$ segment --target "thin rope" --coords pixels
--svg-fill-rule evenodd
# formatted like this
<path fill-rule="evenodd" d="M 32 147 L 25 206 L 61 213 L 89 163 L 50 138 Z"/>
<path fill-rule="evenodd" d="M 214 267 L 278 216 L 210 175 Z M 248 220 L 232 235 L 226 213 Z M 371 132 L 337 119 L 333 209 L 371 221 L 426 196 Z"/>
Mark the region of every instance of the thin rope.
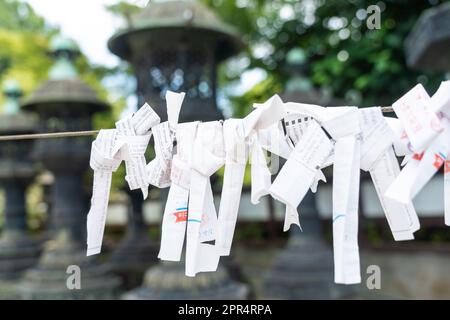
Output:
<path fill-rule="evenodd" d="M 0 136 L 0 141 L 24 140 L 42 139 L 63 138 L 70 137 L 74 137 L 93 136 L 99 133 L 99 130 L 94 130 L 90 131 L 86 131 L 64 132 L 49 133 L 35 134 L 28 134 L 14 135 L 10 135 Z"/>
<path fill-rule="evenodd" d="M 44 133 L 32 134 L 10 135 L 0 136 L 0 141 L 28 140 L 43 139 L 63 138 L 72 137 L 77 137 L 94 136 L 98 134 L 100 130 L 93 130 L 89 131 L 80 131 L 66 132 Z M 393 108 L 389 106 L 390 107 L 381 107 L 381 112 L 386 113 L 393 112 Z"/>
<path fill-rule="evenodd" d="M 385 106 L 387 107 L 381 107 L 381 111 L 384 113 L 389 113 L 394 112 L 394 111 L 393 107 L 389 106 Z"/>

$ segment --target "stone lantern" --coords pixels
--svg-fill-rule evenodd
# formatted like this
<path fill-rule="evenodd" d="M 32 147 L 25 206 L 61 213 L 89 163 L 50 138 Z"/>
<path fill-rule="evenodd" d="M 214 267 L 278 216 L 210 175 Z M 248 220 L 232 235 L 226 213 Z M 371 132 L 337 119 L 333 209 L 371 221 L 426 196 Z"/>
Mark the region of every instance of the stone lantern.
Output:
<path fill-rule="evenodd" d="M 265 281 L 264 288 L 264 294 L 267 298 L 286 299 L 329 299 L 335 295 L 333 281 L 333 255 L 331 247 L 324 239 L 322 233 L 321 222 L 316 204 L 315 195 L 309 190 L 298 209 L 303 232 L 296 226 L 291 227 L 288 244 L 277 257 Z M 342 101 L 333 98 L 329 95 L 314 88 L 309 80 L 304 76 L 307 66 L 307 59 L 303 50 L 299 48 L 295 48 L 288 52 L 286 59 L 287 63 L 287 71 L 290 77 L 286 85 L 286 91 L 282 96 L 283 102 L 295 102 L 320 105 L 325 106 L 342 105 Z"/>
<path fill-rule="evenodd" d="M 30 237 L 27 226 L 26 193 L 27 188 L 33 180 L 37 172 L 37 168 L 32 161 L 30 153 L 34 142 L 30 141 L 0 141 L 0 183 L 3 188 L 5 196 L 5 202 L 3 232 L 0 237 L 0 298 L 11 298 L 16 297 L 17 293 L 13 288 L 12 281 L 16 281 L 24 271 L 36 262 L 40 252 L 40 244 Z M 11 80 L 5 84 L 3 93 L 6 97 L 6 101 L 0 121 L 0 135 L 10 135 L 32 133 L 36 131 L 36 118 L 20 111 L 19 100 L 23 93 L 17 82 Z"/>
<path fill-rule="evenodd" d="M 128 26 L 113 36 L 108 43 L 109 49 L 121 58 L 129 62 L 133 67 L 137 81 L 137 94 L 139 106 L 148 101 L 164 122 L 167 118 L 165 98 L 166 91 L 187 92 L 180 116 L 180 122 L 201 120 L 208 121 L 224 118 L 217 107 L 217 71 L 219 63 L 242 50 L 244 45 L 231 27 L 225 24 L 212 12 L 200 3 L 192 1 L 164 1 L 162 2 L 151 2 L 138 14 L 130 18 Z M 148 270 L 142 287 L 125 296 L 130 299 L 177 299 L 202 298 L 206 299 L 223 298 L 244 298 L 248 291 L 246 287 L 231 280 L 226 269 L 221 268 L 217 273 L 207 273 L 193 279 L 185 277 L 183 264 L 163 263 Z M 163 204 L 168 190 L 163 190 Z"/>
<path fill-rule="evenodd" d="M 165 122 L 167 118 L 164 99 L 167 90 L 186 92 L 186 98 L 181 111 L 180 120 L 184 122 L 200 120 L 207 121 L 221 119 L 222 115 L 217 107 L 217 74 L 218 64 L 227 58 L 241 51 L 244 47 L 240 39 L 232 28 L 218 19 L 214 13 L 196 1 L 164 1 L 160 2 L 150 2 L 148 6 L 135 16 L 130 19 L 128 27 L 114 35 L 108 42 L 109 49 L 121 58 L 129 62 L 134 68 L 137 81 L 137 93 L 139 106 L 147 101 Z"/>
<path fill-rule="evenodd" d="M 88 209 L 88 197 L 84 189 L 83 177 L 89 167 L 90 152 L 92 139 L 88 137 L 72 137 L 68 138 L 42 139 L 36 142 L 33 154 L 53 175 L 51 224 L 53 229 L 52 239 L 48 241 L 36 267 L 27 271 L 20 286 L 22 297 L 26 299 L 74 299 L 111 298 L 119 283 L 118 279 L 105 273 L 104 268 L 98 264 L 94 258 L 86 256 L 86 221 Z M 109 109 L 107 105 L 98 98 L 92 89 L 79 79 L 72 61 L 80 54 L 75 42 L 57 36 L 51 43 L 51 53 L 56 61 L 49 74 L 51 78 L 37 89 L 23 105 L 23 109 L 39 114 L 39 132 L 83 131 L 91 129 L 91 118 L 94 113 Z M 81 272 L 81 290 L 68 287 L 68 277 L 77 271 Z"/>
<path fill-rule="evenodd" d="M 409 66 L 418 69 L 430 71 L 450 71 L 450 60 L 447 53 L 450 48 L 450 3 L 445 3 L 427 10 L 422 14 L 411 32 L 408 36 L 405 42 L 406 59 Z"/>

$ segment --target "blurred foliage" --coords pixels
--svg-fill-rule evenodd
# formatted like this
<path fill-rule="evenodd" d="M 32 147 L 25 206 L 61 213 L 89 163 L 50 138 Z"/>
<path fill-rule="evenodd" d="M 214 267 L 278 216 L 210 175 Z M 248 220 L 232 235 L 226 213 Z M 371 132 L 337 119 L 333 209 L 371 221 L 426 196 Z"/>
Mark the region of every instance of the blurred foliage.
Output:
<path fill-rule="evenodd" d="M 25 92 L 30 92 L 39 83 L 47 77 L 47 71 L 51 64 L 50 58 L 46 55 L 46 50 L 49 40 L 52 35 L 56 34 L 57 30 L 46 26 L 44 19 L 35 14 L 31 7 L 28 4 L 16 1 L 0 1 L 0 84 L 5 80 L 10 79 L 14 79 L 19 81 Z M 3 106 L 3 95 L 0 98 L 0 106 Z"/>
<path fill-rule="evenodd" d="M 223 84 L 237 81 L 242 73 L 249 70 L 262 69 L 267 75 L 266 79 L 244 94 L 232 98 L 236 116 L 241 116 L 249 111 L 253 102 L 261 102 L 276 93 L 281 93 L 289 77 L 289 66 L 286 61 L 286 54 L 293 48 L 301 48 L 306 52 L 308 69 L 304 75 L 310 79 L 315 86 L 330 89 L 336 97 L 345 98 L 351 103 L 361 106 L 382 105 L 389 105 L 418 82 L 423 83 L 430 92 L 434 91 L 443 78 L 442 74 L 431 73 L 412 70 L 406 66 L 403 42 L 419 16 L 424 10 L 442 2 L 437 0 L 430 1 L 418 0 L 390 0 L 380 1 L 352 0 L 348 1 L 332 0 L 312 0 L 308 1 L 280 0 L 269 1 L 259 0 L 238 0 L 234 1 L 216 0 L 200 0 L 216 11 L 219 16 L 236 28 L 248 44 L 247 50 L 237 58 L 231 61 L 224 67 L 220 78 Z M 382 10 L 381 15 L 381 28 L 377 30 L 369 30 L 366 25 L 366 7 L 377 3 Z"/>
<path fill-rule="evenodd" d="M 28 95 L 47 79 L 49 69 L 52 65 L 52 60 L 48 54 L 48 48 L 51 38 L 59 33 L 58 29 L 47 24 L 43 18 L 37 15 L 29 4 L 15 0 L 1 0 L 0 5 L 0 84 L 9 79 L 16 79 Z M 118 68 L 109 68 L 91 64 L 82 53 L 75 63 L 82 79 L 96 91 L 100 98 L 109 102 L 113 106 L 112 113 L 95 116 L 94 127 L 109 127 L 114 124 L 114 120 L 123 108 L 125 104 L 125 98 L 121 97 L 113 99 L 103 84 L 103 80 L 107 77 L 122 71 Z M 0 97 L 0 106 L 3 105 L 3 97 Z"/>
<path fill-rule="evenodd" d="M 5 80 L 13 79 L 19 82 L 25 94 L 25 99 L 48 78 L 48 72 L 54 62 L 48 53 L 49 44 L 53 36 L 59 34 L 59 29 L 50 25 L 41 17 L 35 13 L 30 5 L 24 2 L 15 0 L 0 0 L 0 89 Z M 95 115 L 93 119 L 93 128 L 113 128 L 115 122 L 125 105 L 126 96 L 117 94 L 115 90 L 109 90 L 105 84 L 106 79 L 123 73 L 123 69 L 119 67 L 115 68 L 108 68 L 90 63 L 82 53 L 75 63 L 81 79 L 95 90 L 100 99 L 107 101 L 112 106 L 111 111 Z M 30 186 L 27 206 L 31 214 L 30 225 L 38 225 L 46 217 L 42 217 L 42 190 L 36 185 Z M 123 185 L 124 170 L 122 167 L 113 179 L 113 186 L 118 187 Z M 4 104 L 4 97 L 0 93 L 0 113 Z"/>
<path fill-rule="evenodd" d="M 131 26 L 132 24 L 131 18 L 134 14 L 138 13 L 141 9 L 139 6 L 129 3 L 125 1 L 121 1 L 117 3 L 112 5 L 107 5 L 106 8 L 108 11 L 116 15 L 121 17 L 125 20 L 126 26 Z"/>

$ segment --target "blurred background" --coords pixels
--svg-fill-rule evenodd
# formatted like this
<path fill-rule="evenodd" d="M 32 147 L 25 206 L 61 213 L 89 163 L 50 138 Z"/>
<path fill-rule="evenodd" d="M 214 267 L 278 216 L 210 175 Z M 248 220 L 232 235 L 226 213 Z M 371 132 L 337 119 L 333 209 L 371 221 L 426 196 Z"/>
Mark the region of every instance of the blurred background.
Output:
<path fill-rule="evenodd" d="M 244 116 L 251 111 L 253 103 L 265 101 L 277 92 L 284 100 L 325 105 L 355 105 L 361 107 L 390 105 L 416 84 L 421 82 L 431 95 L 450 72 L 450 4 L 438 0 L 330 1 L 318 0 L 200 0 L 196 1 L 40 0 L 0 0 L 0 135 L 113 128 L 115 122 L 147 102 L 165 119 L 165 91 L 170 90 L 187 92 L 181 115 L 182 121 L 219 119 Z M 193 280 L 184 276 L 183 263 L 160 263 L 157 258 L 162 214 L 167 191 L 151 188 L 149 200 L 143 202 L 139 193 L 127 191 L 123 166 L 114 174 L 102 255 L 85 258 L 85 227 L 92 187 L 92 175 L 89 164 L 91 138 L 65 138 L 52 140 L 0 142 L 0 299 L 245 299 L 251 298 L 298 299 L 433 299 L 450 298 L 450 232 L 444 225 L 443 176 L 441 171 L 413 201 L 422 223 L 414 241 L 394 242 L 369 175 L 361 173 L 359 242 L 361 253 L 362 284 L 352 286 L 333 285 L 331 214 L 331 183 L 320 185 L 317 194 L 309 194 L 300 207 L 300 218 L 304 231 L 283 232 L 284 207 L 267 196 L 257 206 L 250 203 L 250 170 L 246 174 L 231 257 L 222 258 L 218 272 L 201 274 Z M 71 264 L 81 267 L 81 289 L 69 289 L 67 269 Z M 381 289 L 371 289 L 365 284 L 373 264 L 381 270 Z M 212 180 L 218 205 L 220 199 L 223 169 Z M 154 158 L 154 151 L 149 147 L 147 160 Z"/>

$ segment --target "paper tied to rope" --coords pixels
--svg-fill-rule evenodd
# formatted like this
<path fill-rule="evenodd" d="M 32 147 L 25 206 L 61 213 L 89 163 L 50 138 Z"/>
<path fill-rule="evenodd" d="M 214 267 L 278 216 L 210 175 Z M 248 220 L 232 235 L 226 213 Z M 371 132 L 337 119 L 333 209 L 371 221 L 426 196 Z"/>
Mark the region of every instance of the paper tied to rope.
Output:
<path fill-rule="evenodd" d="M 361 282 L 358 243 L 357 239 L 358 231 L 358 214 L 359 192 L 360 164 L 360 137 L 361 130 L 359 120 L 359 115 L 358 108 L 354 107 L 333 107 L 327 109 L 327 118 L 322 123 L 322 125 L 335 141 L 334 150 L 333 179 L 333 242 L 334 256 L 335 278 L 335 283 L 352 284 Z"/>
<path fill-rule="evenodd" d="M 165 188 L 170 186 L 171 182 L 170 176 L 171 172 L 171 166 L 174 149 L 175 134 L 181 107 L 186 93 L 175 93 L 167 90 L 166 97 L 168 120 L 152 128 L 155 151 L 155 158 L 149 163 L 147 165 L 146 169 L 149 183 L 159 188 Z"/>
<path fill-rule="evenodd" d="M 92 144 L 91 152 L 90 165 L 94 172 L 94 176 L 93 189 L 91 201 L 91 207 L 87 217 L 87 256 L 94 255 L 100 253 L 104 230 L 107 212 L 109 198 L 109 194 L 111 186 L 112 172 L 115 172 L 121 163 L 121 159 L 114 158 L 117 152 L 114 148 L 117 132 L 114 128 L 110 130 L 101 130 L 96 139 Z"/>
<path fill-rule="evenodd" d="M 361 169 L 370 173 L 373 182 L 379 199 L 392 233 L 396 241 L 415 239 L 413 233 L 420 228 L 419 220 L 412 203 L 402 204 L 386 197 L 385 193 L 387 189 L 393 182 L 400 172 L 400 168 L 394 153 L 393 146 L 395 138 L 395 134 L 384 117 L 379 107 L 359 109 L 360 121 L 362 130 L 361 135 L 362 139 L 361 144 Z"/>
<path fill-rule="evenodd" d="M 296 209 L 306 194 L 316 178 L 320 168 L 333 150 L 333 146 L 323 130 L 315 120 L 312 120 L 292 151 L 287 161 L 282 168 L 271 186 L 269 191 L 272 196 L 286 205 L 287 209 L 286 213 L 290 215 L 285 216 L 285 229 L 293 223 L 300 226 L 298 215 Z"/>
<path fill-rule="evenodd" d="M 145 152 L 151 137 L 150 129 L 160 123 L 160 118 L 152 108 L 148 104 L 144 104 L 137 112 L 130 116 L 116 122 L 116 127 L 118 132 L 119 138 L 125 141 L 124 148 L 121 149 L 123 160 L 124 158 L 126 169 L 126 174 L 125 179 L 127 182 L 130 189 L 131 190 L 141 189 L 145 200 L 148 196 L 148 187 L 149 183 L 146 168 Z"/>
<path fill-rule="evenodd" d="M 441 119 L 447 119 L 442 121 L 450 121 L 450 81 L 443 81 L 440 86 L 436 92 L 431 99 L 431 106 L 433 110 L 437 115 Z M 447 144 L 447 155 L 446 160 L 444 164 L 444 192 L 445 224 L 450 227 L 450 146 Z M 450 144 L 450 141 L 447 143 Z"/>
<path fill-rule="evenodd" d="M 444 130 L 434 110 L 430 107 L 431 99 L 421 84 L 418 84 L 412 89 L 398 100 L 392 105 L 395 112 L 402 124 L 411 144 L 411 147 L 414 152 L 422 152 L 438 134 L 439 134 Z"/>
<path fill-rule="evenodd" d="M 272 137 L 283 137 L 272 139 L 278 147 L 279 151 L 279 156 L 286 159 L 290 158 L 292 152 L 308 130 L 310 124 L 317 125 L 317 121 L 315 119 L 323 116 L 324 108 L 314 105 L 291 103 L 284 103 L 285 109 L 287 113 L 283 119 L 286 134 L 284 135 L 281 133 L 283 129 L 275 126 L 271 127 L 272 133 Z M 284 224 L 283 230 L 288 231 L 291 225 L 297 225 L 301 230 L 301 227 L 297 210 L 298 205 L 306 194 L 308 187 L 312 192 L 316 192 L 318 183 L 320 180 L 325 181 L 327 180 L 320 169 L 331 164 L 330 159 L 332 159 L 332 151 L 326 157 L 326 159 L 318 166 L 314 176 L 310 182 L 304 182 L 305 184 L 309 184 L 305 192 L 302 196 L 296 207 L 287 202 L 283 202 L 286 204 Z"/>
<path fill-rule="evenodd" d="M 283 119 L 286 130 L 286 134 L 285 141 L 280 141 L 280 145 L 283 149 L 287 149 L 283 145 L 288 145 L 288 152 L 280 152 L 280 156 L 286 159 L 288 159 L 291 151 L 298 143 L 303 134 L 305 133 L 311 121 L 315 121 L 313 117 L 300 114 L 295 111 L 291 110 L 288 111 L 288 115 Z M 313 193 L 316 193 L 319 181 L 326 182 L 326 178 L 323 173 L 322 170 L 318 170 L 313 182 L 310 188 Z M 333 152 L 330 155 L 321 167 L 322 168 L 326 167 L 332 164 L 333 160 Z M 284 231 L 287 231 L 289 227 L 285 219 L 285 224 Z M 290 212 L 296 212 L 295 208 L 289 208 Z M 303 105 L 308 108 L 311 106 Z M 287 153 L 287 157 L 285 156 Z"/>
<path fill-rule="evenodd" d="M 91 202 L 91 207 L 87 219 L 87 254 L 88 256 L 100 253 L 104 231 L 111 185 L 112 173 L 116 171 L 122 160 L 128 161 L 127 171 L 130 187 L 136 189 L 142 186 L 139 182 L 140 177 L 134 177 L 139 173 L 137 164 L 143 157 L 144 165 L 146 160 L 143 156 L 147 147 L 151 134 L 149 131 L 155 124 L 159 123 L 159 118 L 150 106 L 147 104 L 134 114 L 122 120 L 117 123 L 117 129 L 101 130 L 92 144 L 91 152 L 90 165 L 94 172 L 93 192 Z M 148 185 L 141 184 L 146 189 Z"/>
<path fill-rule="evenodd" d="M 395 180 L 385 192 L 386 197 L 403 204 L 410 202 L 416 196 L 438 171 L 446 163 L 450 149 L 450 123 L 449 119 L 450 111 L 450 82 L 445 80 L 431 99 L 419 84 L 394 104 L 398 105 L 407 104 L 408 108 L 404 107 L 408 112 L 409 118 L 414 119 L 408 122 L 402 121 L 405 129 L 401 137 L 411 145 L 412 154 L 406 158 L 407 162 L 403 169 Z M 419 141 L 419 137 L 427 141 L 419 148 L 414 148 L 413 141 Z M 445 212 L 446 224 L 449 220 L 450 213 L 446 204 Z M 412 127 L 411 122 L 421 129 L 411 130 L 407 131 L 407 127 Z M 449 186 L 446 182 L 444 185 L 444 197 L 448 192 Z M 416 119 L 433 119 L 424 124 Z M 426 118 L 422 113 L 427 113 Z M 403 115 L 399 111 L 398 116 Z M 425 126 L 428 122 L 429 126 Z"/>
<path fill-rule="evenodd" d="M 191 173 L 191 165 L 193 153 L 193 147 L 199 122 L 179 123 L 176 130 L 177 152 L 173 157 L 171 164 L 171 183 L 167 199 L 163 216 L 161 237 L 160 250 L 158 256 L 159 259 L 167 261 L 180 261 L 186 232 L 186 227 L 188 216 L 188 204 Z"/>
<path fill-rule="evenodd" d="M 266 130 L 277 123 L 285 114 L 283 103 L 279 96 L 275 95 L 263 104 L 255 104 L 254 109 L 250 114 L 243 119 L 229 119 L 224 122 L 223 127 L 223 131 L 225 151 L 225 164 L 224 179 L 218 217 L 218 224 L 216 244 L 216 249 L 219 255 L 226 256 L 230 254 L 231 247 L 238 214 L 239 207 L 246 165 L 250 154 L 252 155 L 251 168 L 251 200 L 253 204 L 258 203 L 260 198 L 268 193 L 268 189 L 271 183 L 271 174 L 268 168 L 264 153 L 262 149 L 261 138 L 258 133 Z"/>
<path fill-rule="evenodd" d="M 193 146 L 193 152 L 191 160 L 190 183 L 189 193 L 188 212 L 186 246 L 186 276 L 194 277 L 199 272 L 209 272 L 216 271 L 218 266 L 220 256 L 216 249 L 215 245 L 207 242 L 215 241 L 217 237 L 217 215 L 213 199 L 213 194 L 210 181 L 210 177 L 219 169 L 224 165 L 225 157 L 222 124 L 216 120 L 212 122 L 199 123 L 195 140 Z"/>

